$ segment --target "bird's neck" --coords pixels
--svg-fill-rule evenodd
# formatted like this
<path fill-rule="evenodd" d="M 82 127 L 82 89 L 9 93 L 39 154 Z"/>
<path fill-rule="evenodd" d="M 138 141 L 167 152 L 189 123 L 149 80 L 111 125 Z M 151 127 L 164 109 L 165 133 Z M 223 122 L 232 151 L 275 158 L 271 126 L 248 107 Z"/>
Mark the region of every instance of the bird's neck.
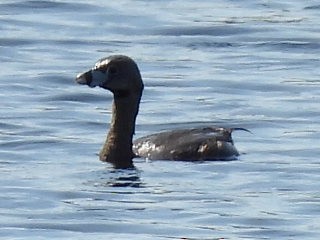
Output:
<path fill-rule="evenodd" d="M 100 153 L 100 160 L 112 163 L 115 168 L 132 168 L 133 164 L 132 159 L 134 156 L 132 149 L 132 139 L 135 132 L 135 125 L 136 117 L 138 112 L 141 95 L 137 94 L 129 94 L 125 96 L 120 96 L 114 95 L 114 99 L 112 109 L 112 118 L 108 135 L 105 143 Z"/>

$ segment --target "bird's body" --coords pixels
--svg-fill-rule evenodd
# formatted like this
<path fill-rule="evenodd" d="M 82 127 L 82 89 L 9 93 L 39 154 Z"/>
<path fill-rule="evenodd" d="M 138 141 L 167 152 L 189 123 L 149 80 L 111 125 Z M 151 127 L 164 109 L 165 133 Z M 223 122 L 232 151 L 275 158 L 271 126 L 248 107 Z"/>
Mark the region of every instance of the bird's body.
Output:
<path fill-rule="evenodd" d="M 132 141 L 135 130 L 135 123 L 144 86 L 142 80 L 140 72 L 137 65 L 131 58 L 121 55 L 114 55 L 109 57 L 99 60 L 92 69 L 77 76 L 76 81 L 80 84 L 84 84 L 93 87 L 99 86 L 112 92 L 114 96 L 110 129 L 105 143 L 100 153 L 100 160 L 112 163 L 117 168 L 129 168 L 133 167 L 132 159 L 135 157 L 141 157 L 156 160 L 171 160 L 192 161 L 215 160 L 228 160 L 235 159 L 239 154 L 233 143 L 231 133 L 235 129 L 206 127 L 194 129 L 183 129 L 157 133 Z"/>
<path fill-rule="evenodd" d="M 204 128 L 185 129 L 181 129 L 157 133 L 137 139 L 133 142 L 133 150 L 136 155 L 142 157 L 152 160 L 172 160 L 193 161 L 216 160 L 231 160 L 236 158 L 239 154 L 234 145 L 231 135 L 233 129 L 228 128 L 224 128 L 202 127 Z"/>

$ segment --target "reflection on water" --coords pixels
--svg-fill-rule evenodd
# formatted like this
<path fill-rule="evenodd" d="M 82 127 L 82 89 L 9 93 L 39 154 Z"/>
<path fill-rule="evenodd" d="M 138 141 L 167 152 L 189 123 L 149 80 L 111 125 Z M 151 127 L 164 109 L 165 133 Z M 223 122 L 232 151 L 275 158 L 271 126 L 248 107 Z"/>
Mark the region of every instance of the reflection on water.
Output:
<path fill-rule="evenodd" d="M 128 170 L 107 170 L 104 172 L 100 173 L 98 182 L 95 183 L 95 186 L 99 186 L 99 187 L 103 186 L 108 187 L 124 187 L 139 188 L 143 187 L 143 183 L 141 182 L 140 175 L 140 171 L 137 169 L 130 169 Z"/>

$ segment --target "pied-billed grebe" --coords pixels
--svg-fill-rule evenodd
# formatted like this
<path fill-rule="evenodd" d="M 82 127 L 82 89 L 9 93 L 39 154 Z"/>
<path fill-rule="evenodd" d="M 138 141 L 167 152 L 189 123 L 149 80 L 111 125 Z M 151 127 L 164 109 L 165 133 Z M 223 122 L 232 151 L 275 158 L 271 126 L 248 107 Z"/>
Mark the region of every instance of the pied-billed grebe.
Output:
<path fill-rule="evenodd" d="M 194 161 L 201 160 L 228 160 L 235 159 L 239 154 L 233 143 L 231 134 L 234 129 L 226 128 L 215 128 L 209 127 L 193 129 L 186 129 L 176 130 L 158 133 L 137 139 L 132 143 L 132 138 L 135 131 L 135 123 L 141 97 L 144 87 L 140 72 L 137 65 L 131 58 L 121 55 L 113 55 L 98 61 L 92 69 L 84 73 L 77 75 L 76 79 L 77 83 L 87 85 L 91 87 L 99 86 L 112 92 L 114 96 L 112 111 L 112 118 L 109 132 L 105 143 L 100 153 L 100 160 L 112 163 L 115 168 L 133 168 L 132 158 L 137 157 L 143 157 L 148 159 L 169 160 Z"/>

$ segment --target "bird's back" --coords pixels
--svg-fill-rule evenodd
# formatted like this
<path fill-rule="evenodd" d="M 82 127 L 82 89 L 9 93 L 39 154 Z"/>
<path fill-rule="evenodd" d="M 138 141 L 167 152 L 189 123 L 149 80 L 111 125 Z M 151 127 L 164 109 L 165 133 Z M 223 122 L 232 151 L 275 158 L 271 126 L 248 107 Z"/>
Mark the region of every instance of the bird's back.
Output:
<path fill-rule="evenodd" d="M 174 130 L 150 135 L 137 139 L 133 143 L 133 151 L 138 156 L 153 160 L 180 160 L 187 161 L 220 160 L 231 160 L 236 158 L 239 154 L 234 145 L 231 134 L 233 129 L 227 128 L 221 128 L 205 127 L 203 128 Z"/>

